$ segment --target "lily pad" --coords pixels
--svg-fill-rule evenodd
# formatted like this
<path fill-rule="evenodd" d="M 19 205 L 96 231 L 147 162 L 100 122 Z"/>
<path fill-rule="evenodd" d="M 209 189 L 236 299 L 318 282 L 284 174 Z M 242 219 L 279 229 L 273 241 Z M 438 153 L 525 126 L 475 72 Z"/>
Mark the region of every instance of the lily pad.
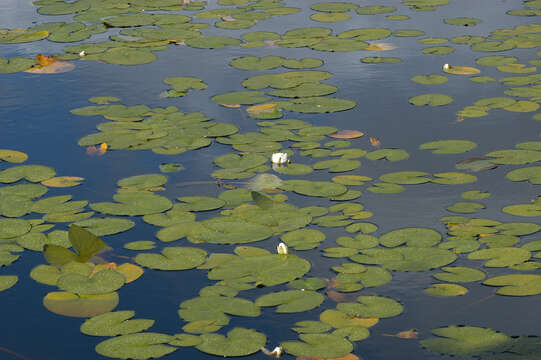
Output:
<path fill-rule="evenodd" d="M 418 106 L 426 106 L 424 105 L 433 106 L 442 106 L 447 105 L 453 102 L 453 98 L 447 95 L 441 94 L 423 94 L 419 95 L 409 98 L 408 101 L 412 104 Z"/>
<path fill-rule="evenodd" d="M 299 337 L 303 342 L 293 341 L 280 343 L 281 345 L 287 353 L 297 356 L 306 356 L 310 357 L 314 356 L 324 358 L 335 358 L 344 356 L 353 350 L 353 346 L 349 341 L 338 335 L 328 334 L 300 334 Z"/>
<path fill-rule="evenodd" d="M 441 240 L 441 234 L 433 229 L 423 228 L 403 228 L 386 233 L 380 237 L 379 241 L 383 246 L 390 247 L 396 247 L 405 244 L 411 247 L 430 247 L 438 244 Z"/>
<path fill-rule="evenodd" d="M 80 329 L 83 334 L 94 336 L 112 336 L 123 335 L 141 332 L 149 328 L 154 324 L 154 320 L 143 319 L 129 320 L 131 318 L 135 315 L 135 311 L 117 311 L 115 312 L 110 312 L 95 316 L 87 320 L 82 324 Z"/>
<path fill-rule="evenodd" d="M 169 335 L 149 332 L 151 333 L 140 333 L 124 335 L 105 340 L 96 345 L 96 352 L 101 355 L 108 357 L 124 359 L 139 359 L 143 360 L 151 358 L 158 358 L 174 352 L 177 348 L 166 344 L 176 339 Z"/>
<path fill-rule="evenodd" d="M 226 336 L 218 334 L 202 334 L 200 337 L 202 341 L 195 347 L 201 351 L 213 355 L 226 357 L 231 356 L 246 356 L 257 352 L 266 344 L 266 336 L 252 329 L 239 328 L 235 328 L 228 332 Z"/>
<path fill-rule="evenodd" d="M 477 269 L 466 267 L 443 267 L 442 270 L 446 272 L 441 273 L 437 273 L 432 276 L 441 281 L 454 282 L 462 283 L 465 282 L 474 282 L 482 280 L 487 276 L 483 271 Z"/>
<path fill-rule="evenodd" d="M 66 292 L 50 292 L 43 298 L 43 304 L 47 310 L 60 315 L 65 316 L 82 318 L 86 318 L 90 317 L 111 311 L 118 305 L 119 301 L 118 293 L 114 292 L 105 294 L 91 295 L 78 295 Z"/>
<path fill-rule="evenodd" d="M 14 286 L 18 281 L 18 276 L 16 275 L 1 275 L 0 278 L 0 292 L 8 289 Z"/>
<path fill-rule="evenodd" d="M 497 248 L 484 249 L 473 252 L 468 255 L 468 259 L 473 260 L 489 260 L 483 265 L 486 267 L 506 267 L 523 263 L 530 259 L 530 252 L 526 250 L 521 248 L 505 247 Z"/>
<path fill-rule="evenodd" d="M 343 302 L 337 305 L 337 310 L 353 317 L 370 318 L 388 318 L 397 316 L 403 312 L 403 306 L 398 302 L 392 298 L 377 296 L 359 296 L 357 299 L 358 303 Z"/>
<path fill-rule="evenodd" d="M 511 274 L 507 275 L 503 275 L 490 278 L 483 282 L 484 285 L 493 286 L 499 286 L 502 287 L 495 292 L 498 294 L 512 296 L 526 296 L 537 295 L 541 293 L 541 276 L 532 274 Z"/>
<path fill-rule="evenodd" d="M 158 270 L 185 270 L 194 268 L 204 263 L 206 258 L 207 252 L 201 249 L 190 247 L 167 247 L 162 250 L 162 254 L 147 253 L 139 254 L 135 257 L 135 260 L 139 265 Z"/>
<path fill-rule="evenodd" d="M 282 291 L 270 293 L 262 296 L 257 299 L 255 303 L 258 306 L 263 307 L 278 306 L 275 312 L 282 313 L 291 313 L 307 311 L 318 307 L 324 300 L 324 296 L 314 291 L 290 290 Z"/>
<path fill-rule="evenodd" d="M 57 284 L 59 289 L 76 294 L 87 295 L 103 294 L 112 292 L 120 288 L 125 282 L 125 277 L 119 273 L 108 269 L 97 272 L 90 278 L 83 275 L 72 273 L 68 273 L 59 277 Z"/>
<path fill-rule="evenodd" d="M 478 146 L 477 144 L 471 141 L 463 140 L 442 140 L 438 141 L 434 141 L 425 143 L 420 145 L 419 149 L 424 150 L 434 150 L 433 153 L 436 154 L 457 154 L 466 152 L 471 150 Z"/>

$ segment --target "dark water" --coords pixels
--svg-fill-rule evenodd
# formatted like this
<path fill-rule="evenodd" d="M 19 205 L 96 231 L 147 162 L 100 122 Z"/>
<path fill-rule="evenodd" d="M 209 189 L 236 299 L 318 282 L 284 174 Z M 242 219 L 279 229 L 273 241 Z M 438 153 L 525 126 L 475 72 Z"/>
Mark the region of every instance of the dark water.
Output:
<path fill-rule="evenodd" d="M 87 199 L 92 202 L 111 200 L 118 179 L 138 174 L 159 172 L 158 165 L 163 162 L 180 162 L 187 170 L 171 174 L 165 195 L 171 198 L 195 194 L 218 195 L 221 190 L 211 183 L 191 186 L 175 185 L 182 182 L 211 181 L 212 161 L 216 155 L 231 151 L 229 146 L 214 144 L 208 148 L 168 157 L 147 151 L 112 151 L 101 157 L 89 157 L 76 140 L 94 131 L 101 118 L 74 116 L 70 109 L 88 105 L 87 99 L 93 96 L 117 96 L 124 105 L 177 106 L 184 112 L 200 112 L 219 121 L 234 123 L 243 131 L 257 130 L 256 121 L 210 101 L 210 96 L 242 89 L 241 80 L 261 72 L 241 71 L 227 65 L 233 58 L 246 55 L 320 58 L 326 62 L 319 70 L 332 72 L 333 76 L 326 82 L 339 87 L 336 97 L 357 101 L 357 106 L 349 111 L 320 115 L 290 114 L 289 118 L 308 120 L 317 125 L 331 125 L 341 129 L 357 129 L 381 139 L 384 147 L 402 148 L 411 154 L 410 159 L 396 163 L 362 160 L 362 167 L 354 173 L 375 177 L 387 172 L 413 170 L 430 172 L 453 171 L 456 161 L 495 150 L 512 148 L 518 142 L 539 140 L 540 123 L 531 119 L 532 114 L 491 110 L 489 116 L 456 122 L 456 112 L 479 98 L 502 96 L 505 87 L 498 83 L 476 84 L 463 77 L 450 75 L 448 84 L 430 86 L 410 82 L 412 76 L 440 72 L 443 63 L 472 65 L 477 57 L 494 54 L 472 52 L 468 45 L 453 45 L 455 53 L 441 56 L 424 55 L 416 38 L 392 38 L 384 40 L 397 46 L 397 50 L 381 53 L 354 52 L 331 53 L 302 49 L 264 48 L 251 49 L 236 47 L 212 51 L 174 46 L 158 53 L 158 61 L 133 67 L 78 61 L 74 71 L 50 76 L 19 73 L 0 76 L 0 148 L 24 150 L 32 163 L 53 166 L 59 175 L 78 175 L 86 178 L 84 185 L 70 189 L 75 199 Z M 513 335 L 541 335 L 541 315 L 538 296 L 519 298 L 496 296 L 493 288 L 468 284 L 469 294 L 459 297 L 441 298 L 425 294 L 422 290 L 434 282 L 431 271 L 419 273 L 394 272 L 392 283 L 362 292 L 397 298 L 405 307 L 405 312 L 397 317 L 383 320 L 373 328 L 368 339 L 355 343 L 355 354 L 367 360 L 422 359 L 447 359 L 422 349 L 417 340 L 402 340 L 381 335 L 413 328 L 419 329 L 422 338 L 428 337 L 432 328 L 457 324 L 488 327 Z M 33 267 L 44 262 L 41 254 L 25 250 L 25 255 L 0 274 L 19 274 L 19 282 L 13 289 L 0 294 L 1 347 L 18 353 L 30 360 L 104 360 L 92 348 L 104 338 L 87 337 L 79 332 L 81 319 L 67 318 L 48 312 L 41 304 L 42 298 L 51 288 L 37 283 L 27 276 Z M 535 218 L 522 219 L 500 212 L 503 206 L 530 201 L 538 195 L 538 188 L 527 183 L 512 183 L 503 177 L 511 167 L 501 166 L 494 170 L 477 173 L 478 181 L 472 184 L 448 186 L 434 184 L 410 185 L 403 194 L 379 195 L 365 191 L 359 201 L 376 215 L 369 220 L 379 226 L 378 234 L 408 226 L 430 227 L 444 233 L 446 228 L 437 219 L 451 214 L 444 209 L 460 199 L 460 192 L 476 189 L 492 192 L 492 198 L 481 201 L 488 207 L 474 216 L 503 221 L 540 221 Z M 343 23 L 323 24 L 308 20 L 310 1 L 287 1 L 287 5 L 302 7 L 305 11 L 293 15 L 272 17 L 247 30 L 229 30 L 226 35 L 236 37 L 248 31 L 283 31 L 304 26 L 332 26 L 335 33 L 358 27 L 381 27 L 424 30 L 427 36 L 449 38 L 465 34 L 487 36 L 492 30 L 537 22 L 535 18 L 508 16 L 504 11 L 522 8 L 522 1 L 460 0 L 439 8 L 434 12 L 414 12 L 394 0 L 377 4 L 398 6 L 398 14 L 410 15 L 410 20 L 392 22 L 382 16 L 355 16 Z M 199 289 L 210 284 L 205 271 L 165 272 L 147 270 L 143 277 L 119 291 L 120 303 L 116 310 L 135 310 L 138 318 L 149 318 L 157 320 L 151 331 L 173 334 L 183 332 L 176 312 L 181 301 L 197 296 Z M 267 334 L 269 347 L 297 336 L 290 329 L 296 320 L 316 320 L 323 308 L 334 308 L 335 303 L 328 298 L 322 307 L 294 316 L 275 314 L 273 309 L 264 309 L 259 318 L 233 318 L 230 325 L 254 328 Z M 32 22 L 56 21 L 70 18 L 38 16 L 29 1 L 3 0 L 0 5 L 0 28 L 28 27 Z M 173 76 L 199 77 L 209 85 L 207 90 L 193 92 L 185 98 L 163 99 L 158 95 L 168 87 L 161 80 Z M 475 141 L 479 146 L 469 154 L 437 156 L 417 149 L 421 143 L 439 139 L 461 139 Z M 42 41 L 37 43 L 0 46 L 0 56 L 34 56 L 37 52 L 59 53 L 64 45 Z M 106 238 L 119 256 L 123 254 L 122 244 L 130 241 L 154 239 L 155 228 L 138 220 L 135 229 Z M 441 91 L 456 99 L 451 105 L 433 108 L 411 106 L 406 99 L 419 93 Z M 331 266 L 342 263 L 343 259 L 322 258 L 318 249 L 298 254 L 312 262 L 311 276 L 332 276 Z M 444 25 L 442 19 L 457 16 L 479 17 L 483 23 L 471 29 Z M 363 64 L 359 60 L 362 56 L 400 56 L 405 62 L 392 65 Z M 183 348 L 162 359 L 205 359 L 213 357 L 192 348 Z M 536 49 L 516 49 L 508 53 L 523 63 L 536 58 Z M 298 206 L 321 204 L 321 200 L 308 199 L 292 194 L 288 199 Z M 343 230 L 327 230 L 327 240 L 321 247 L 335 246 L 334 238 L 346 234 Z M 256 245 L 273 251 L 278 239 L 274 237 Z M 503 77 L 495 68 L 483 67 L 482 75 Z M 234 246 L 206 246 L 206 251 L 230 251 Z M 258 289 L 242 292 L 242 297 L 252 299 L 261 295 Z M 12 360 L 21 358 L 0 350 L 0 359 Z M 221 34 L 225 31 L 211 27 L 204 34 Z M 366 138 L 352 141 L 366 148 Z M 455 265 L 473 266 L 472 262 L 458 261 Z M 52 188 L 47 195 L 65 194 Z M 522 238 L 527 241 L 539 238 L 536 234 Z M 254 354 L 251 359 L 262 359 L 263 354 Z M 314 173 L 312 179 L 328 177 Z M 268 290 L 284 290 L 285 285 Z"/>

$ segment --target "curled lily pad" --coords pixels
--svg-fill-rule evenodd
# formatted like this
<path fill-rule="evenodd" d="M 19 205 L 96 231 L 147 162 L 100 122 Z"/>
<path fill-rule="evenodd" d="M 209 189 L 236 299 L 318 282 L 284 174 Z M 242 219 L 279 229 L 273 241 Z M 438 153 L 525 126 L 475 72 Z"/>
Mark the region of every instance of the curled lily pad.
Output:
<path fill-rule="evenodd" d="M 262 296 L 257 299 L 255 303 L 258 306 L 265 307 L 278 305 L 275 312 L 282 313 L 290 313 L 307 311 L 317 307 L 324 301 L 323 295 L 314 291 L 290 290 L 282 291 L 270 293 Z"/>

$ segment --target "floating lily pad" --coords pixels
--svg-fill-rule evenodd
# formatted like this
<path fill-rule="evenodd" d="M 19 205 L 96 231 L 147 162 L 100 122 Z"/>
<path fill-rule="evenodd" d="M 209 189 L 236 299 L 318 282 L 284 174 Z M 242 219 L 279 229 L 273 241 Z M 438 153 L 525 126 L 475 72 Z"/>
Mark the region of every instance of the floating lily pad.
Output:
<path fill-rule="evenodd" d="M 470 190 L 472 191 L 467 191 L 461 194 L 461 196 L 463 199 L 472 200 L 479 200 L 487 198 L 488 198 L 492 195 L 488 192 L 482 192 L 478 190 Z"/>
<path fill-rule="evenodd" d="M 156 246 L 154 241 L 133 241 L 135 242 L 131 242 L 124 244 L 124 248 L 131 250 L 150 250 L 156 247 Z"/>
<path fill-rule="evenodd" d="M 473 18 L 463 17 L 459 17 L 455 18 L 448 18 L 443 20 L 446 24 L 458 26 L 474 26 L 482 22 L 481 21 L 481 20 Z"/>
<path fill-rule="evenodd" d="M 396 7 L 391 6 L 373 5 L 371 6 L 364 6 L 355 8 L 356 12 L 360 15 L 373 15 L 378 14 L 391 13 L 396 11 Z"/>
<path fill-rule="evenodd" d="M 430 74 L 428 75 L 419 75 L 412 78 L 410 79 L 414 82 L 427 85 L 442 84 L 447 82 L 449 79 L 445 76 L 437 74 Z"/>
<path fill-rule="evenodd" d="M 484 281 L 483 284 L 490 286 L 500 286 L 502 287 L 495 292 L 498 294 L 512 296 L 527 296 L 536 295 L 541 293 L 541 276 L 532 274 L 511 274 L 507 275 L 503 275 L 490 278 Z"/>
<path fill-rule="evenodd" d="M 251 91 L 241 91 L 239 92 L 233 92 L 215 96 L 211 100 L 214 102 L 223 105 L 233 105 L 237 104 L 242 105 L 250 105 L 270 100 L 265 96 L 263 92 Z"/>
<path fill-rule="evenodd" d="M 419 95 L 409 98 L 408 101 L 412 104 L 418 106 L 426 106 L 424 105 L 433 106 L 442 106 L 447 105 L 453 102 L 453 98 L 447 95 L 441 94 L 423 94 Z"/>
<path fill-rule="evenodd" d="M 307 311 L 317 307 L 324 301 L 324 297 L 319 293 L 313 291 L 291 290 L 281 291 L 264 295 L 258 298 L 255 303 L 258 306 L 263 307 L 278 306 L 275 312 L 282 313 L 291 313 Z"/>
<path fill-rule="evenodd" d="M 334 13 L 317 13 L 310 16 L 311 19 L 315 21 L 322 22 L 339 22 L 347 20 L 350 18 L 350 15 L 345 13 L 336 12 Z"/>
<path fill-rule="evenodd" d="M 319 181 L 297 180 L 287 180 L 279 187 L 284 190 L 289 190 L 293 191 L 302 195 L 322 197 L 331 197 L 340 195 L 346 192 L 347 188 L 343 185 L 330 182 Z"/>
<path fill-rule="evenodd" d="M 52 168 L 40 165 L 19 165 L 17 166 L 11 167 L 4 170 L 0 171 L 0 182 L 5 183 L 13 183 L 18 181 L 22 179 L 25 179 L 31 182 L 38 182 L 49 179 L 55 176 L 56 172 Z"/>
<path fill-rule="evenodd" d="M 431 180 L 425 175 L 429 175 L 425 172 L 413 171 L 404 171 L 402 172 L 397 172 L 385 174 L 380 176 L 379 180 L 393 184 L 405 185 L 416 184 L 420 184 L 425 183 Z"/>
<path fill-rule="evenodd" d="M 300 229 L 290 232 L 286 233 L 281 236 L 281 240 L 290 247 L 294 248 L 296 250 L 305 250 L 312 249 L 316 247 L 325 240 L 325 234 L 320 231 L 313 229 Z"/>
<path fill-rule="evenodd" d="M 135 257 L 135 260 L 139 265 L 158 270 L 185 270 L 194 268 L 204 263 L 207 255 L 206 251 L 197 248 L 189 247 L 167 247 L 162 250 L 162 254 L 147 253 L 139 254 Z"/>
<path fill-rule="evenodd" d="M 350 353 L 353 349 L 352 345 L 349 341 L 338 335 L 326 334 L 300 334 L 299 337 L 303 342 L 293 341 L 280 343 L 281 345 L 287 353 L 297 356 L 313 356 L 325 358 L 333 358 L 345 356 L 345 355 Z"/>
<path fill-rule="evenodd" d="M 16 284 L 18 280 L 18 276 L 16 275 L 1 275 L 0 278 L 0 292 L 8 289 L 12 287 Z"/>
<path fill-rule="evenodd" d="M 484 204 L 473 202 L 457 202 L 451 206 L 447 207 L 447 210 L 457 213 L 474 213 L 479 211 L 480 210 L 485 208 Z"/>
<path fill-rule="evenodd" d="M 434 141 L 425 143 L 420 145 L 419 149 L 424 150 L 434 150 L 433 153 L 436 154 L 457 154 L 466 152 L 471 150 L 478 146 L 477 144 L 471 141 L 463 140 L 442 140 L 438 141 Z"/>
<path fill-rule="evenodd" d="M 158 358 L 174 352 L 177 348 L 166 344 L 176 339 L 170 335 L 148 332 L 150 333 L 140 333 L 124 335 L 105 340 L 96 345 L 96 352 L 101 355 L 114 358 L 127 359 L 141 359 Z"/>
<path fill-rule="evenodd" d="M 401 149 L 387 149 L 383 149 L 375 150 L 367 154 L 366 158 L 370 160 L 376 160 L 385 159 L 389 161 L 394 162 L 403 160 L 408 159 L 410 155 L 405 150 Z"/>
<path fill-rule="evenodd" d="M 433 334 L 439 336 L 436 338 L 430 338 L 421 341 L 421 345 L 433 352 L 451 355 L 477 355 L 489 352 L 498 352 L 505 348 L 510 343 L 511 338 L 504 334 L 495 331 L 491 329 L 467 326 L 450 326 L 450 327 L 434 329 Z"/>
<path fill-rule="evenodd" d="M 14 150 L 0 149 L 0 161 L 4 161 L 12 163 L 21 163 L 27 160 L 28 156 L 26 153 Z"/>
<path fill-rule="evenodd" d="M 132 220 L 117 218 L 94 218 L 76 222 L 75 224 L 88 230 L 95 235 L 98 236 L 110 235 L 126 231 L 130 229 L 136 225 Z"/>
<path fill-rule="evenodd" d="M 398 63 L 402 62 L 402 58 L 392 57 L 366 57 L 361 59 L 361 62 L 366 63 Z"/>
<path fill-rule="evenodd" d="M 490 161 L 495 164 L 518 165 L 541 161 L 541 151 L 527 150 L 498 150 L 486 154 L 486 156 L 493 157 Z"/>
<path fill-rule="evenodd" d="M 506 267 L 514 265 L 520 264 L 530 259 L 530 252 L 521 248 L 503 247 L 501 248 L 495 248 L 485 249 L 479 250 L 468 255 L 468 259 L 473 260 L 481 260 L 490 259 L 483 265 L 486 267 Z"/>
<path fill-rule="evenodd" d="M 78 295 L 66 292 L 50 292 L 43 298 L 43 305 L 50 311 L 57 314 L 71 317 L 86 318 L 90 317 L 111 311 L 119 304 L 119 298 L 116 292 L 106 294 L 90 295 Z"/>
<path fill-rule="evenodd" d="M 516 62 L 519 60 L 515 57 L 499 55 L 494 55 L 496 56 L 489 56 L 483 57 L 476 59 L 476 63 L 479 65 L 484 66 L 497 66 L 511 64 Z"/>
<path fill-rule="evenodd" d="M 441 240 L 441 234 L 433 229 L 423 228 L 403 228 L 386 233 L 380 237 L 379 242 L 386 247 L 396 247 L 405 244 L 411 247 L 430 247 L 438 244 Z"/>
<path fill-rule="evenodd" d="M 81 274 L 70 273 L 60 276 L 57 283 L 58 289 L 77 294 L 86 295 L 103 294 L 112 292 L 122 287 L 125 281 L 125 277 L 117 272 L 110 270 L 101 270 L 90 278 Z"/>
<path fill-rule="evenodd" d="M 208 211 L 218 209 L 225 205 L 225 201 L 217 198 L 201 196 L 188 196 L 186 197 L 179 197 L 178 199 L 182 203 L 174 205 L 178 210 L 189 211 Z"/>
<path fill-rule="evenodd" d="M 365 318 L 388 318 L 397 316 L 403 312 L 403 306 L 397 301 L 391 298 L 378 296 L 359 296 L 357 299 L 358 303 L 343 302 L 337 305 L 337 310 L 351 316 Z"/>
<path fill-rule="evenodd" d="M 125 192 L 114 195 L 114 199 L 117 203 L 102 202 L 98 203 L 94 203 L 89 206 L 94 210 L 104 214 L 117 215 L 124 215 L 131 216 L 144 215 L 158 213 L 165 211 L 171 208 L 172 204 L 170 200 L 162 196 L 156 195 L 152 193 L 142 192 Z"/>
<path fill-rule="evenodd" d="M 94 336 L 111 336 L 124 335 L 141 332 L 149 328 L 154 324 L 154 320 L 143 319 L 129 320 L 131 318 L 135 315 L 135 311 L 117 311 L 115 312 L 110 312 L 95 316 L 87 320 L 82 324 L 80 329 L 83 334 Z"/>
<path fill-rule="evenodd" d="M 434 47 L 424 48 L 422 51 L 423 54 L 442 55 L 446 55 L 451 53 L 455 51 L 453 47 L 447 46 L 438 46 Z"/>
<path fill-rule="evenodd" d="M 517 182 L 524 181 L 528 181 L 532 184 L 541 184 L 541 166 L 532 166 L 534 167 L 529 167 L 518 169 L 513 170 L 507 173 L 506 176 L 509 180 Z"/>
<path fill-rule="evenodd" d="M 235 328 L 228 332 L 226 337 L 219 334 L 202 334 L 200 337 L 202 341 L 195 347 L 201 351 L 213 355 L 226 357 L 231 356 L 246 356 L 257 352 L 266 344 L 266 336 L 252 329 L 239 328 Z"/>
<path fill-rule="evenodd" d="M 437 273 L 432 276 L 441 281 L 453 282 L 457 282 L 461 283 L 466 282 L 474 282 L 482 280 L 487 276 L 483 271 L 477 269 L 466 267 L 443 267 L 442 270 L 446 272 L 441 273 Z"/>
<path fill-rule="evenodd" d="M 443 173 L 437 173 L 433 174 L 435 178 L 431 180 L 431 182 L 441 184 L 464 184 L 474 182 L 478 179 L 476 176 L 468 174 L 456 172 L 445 172 Z"/>

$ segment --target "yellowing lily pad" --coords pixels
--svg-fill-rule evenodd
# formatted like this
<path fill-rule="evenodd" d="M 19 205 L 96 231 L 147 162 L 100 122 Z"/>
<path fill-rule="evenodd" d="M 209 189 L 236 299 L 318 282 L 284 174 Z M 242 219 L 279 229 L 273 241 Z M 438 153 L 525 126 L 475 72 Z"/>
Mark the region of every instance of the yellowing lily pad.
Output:
<path fill-rule="evenodd" d="M 71 317 L 86 318 L 90 317 L 111 311 L 119 304 L 119 297 L 116 292 L 94 295 L 78 295 L 67 292 L 50 292 L 43 298 L 43 305 L 50 311 L 57 314 Z"/>
<path fill-rule="evenodd" d="M 3 149 L 0 149 L 0 161 L 4 161 L 12 163 L 21 163 L 27 160 L 28 156 L 27 154 L 19 151 Z"/>
<path fill-rule="evenodd" d="M 456 65 L 449 65 L 449 67 L 447 68 L 443 68 L 444 72 L 456 75 L 472 75 L 480 73 L 480 70 L 473 67 Z"/>
<path fill-rule="evenodd" d="M 60 177 L 55 177 L 45 180 L 44 179 L 41 183 L 49 187 L 71 187 L 75 186 L 80 185 L 84 178 L 80 177 L 72 176 L 64 176 Z"/>

